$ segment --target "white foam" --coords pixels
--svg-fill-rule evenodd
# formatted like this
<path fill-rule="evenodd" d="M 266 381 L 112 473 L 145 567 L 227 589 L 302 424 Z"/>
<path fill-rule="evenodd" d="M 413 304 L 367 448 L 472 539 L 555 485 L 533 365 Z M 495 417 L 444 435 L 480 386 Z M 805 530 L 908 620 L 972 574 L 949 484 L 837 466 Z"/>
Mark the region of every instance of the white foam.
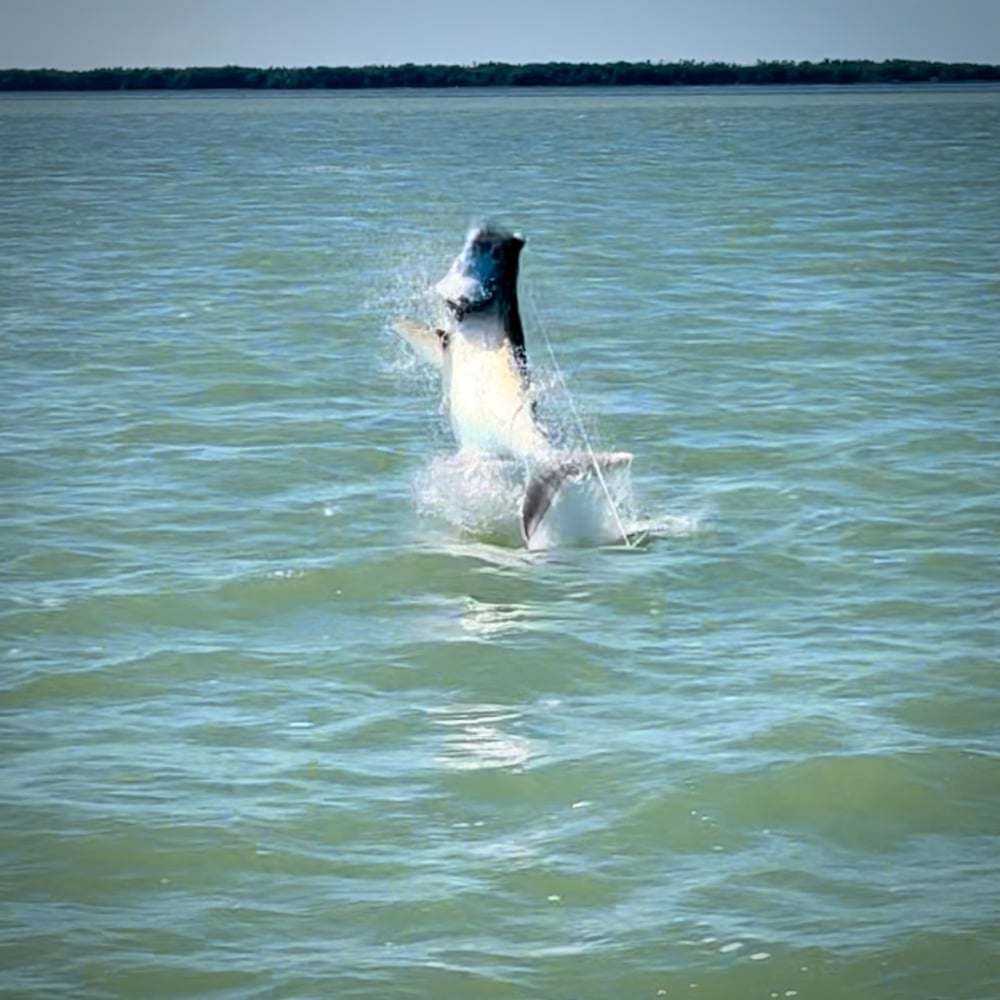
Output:
<path fill-rule="evenodd" d="M 418 473 L 415 484 L 418 508 L 421 514 L 441 519 L 462 531 L 478 536 L 510 538 L 512 544 L 519 544 L 519 507 L 524 488 L 524 474 L 518 462 L 467 452 L 435 456 Z"/>

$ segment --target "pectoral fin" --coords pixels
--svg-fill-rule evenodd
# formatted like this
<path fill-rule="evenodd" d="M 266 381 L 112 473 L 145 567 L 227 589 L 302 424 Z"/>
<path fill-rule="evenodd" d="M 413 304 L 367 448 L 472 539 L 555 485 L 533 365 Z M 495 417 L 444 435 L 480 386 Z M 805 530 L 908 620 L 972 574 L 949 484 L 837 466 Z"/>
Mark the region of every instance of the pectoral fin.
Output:
<path fill-rule="evenodd" d="M 626 452 L 606 452 L 589 454 L 581 452 L 573 452 L 556 458 L 540 468 L 531 476 L 522 501 L 521 514 L 522 535 L 525 544 L 529 544 L 533 535 L 549 510 L 563 484 L 568 481 L 579 481 L 588 476 L 595 475 L 597 468 L 603 474 L 630 465 L 633 456 Z"/>
<path fill-rule="evenodd" d="M 422 359 L 439 367 L 443 366 L 444 352 L 447 346 L 447 333 L 443 330 L 430 328 L 404 319 L 393 322 L 393 329 L 405 339 Z"/>

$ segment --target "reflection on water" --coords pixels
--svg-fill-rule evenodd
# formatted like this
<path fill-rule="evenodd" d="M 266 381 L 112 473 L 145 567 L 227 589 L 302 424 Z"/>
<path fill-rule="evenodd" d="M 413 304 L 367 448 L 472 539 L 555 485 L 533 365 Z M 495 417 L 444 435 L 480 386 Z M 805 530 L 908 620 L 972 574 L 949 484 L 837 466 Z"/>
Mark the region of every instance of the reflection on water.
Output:
<path fill-rule="evenodd" d="M 526 604 L 497 604 L 478 600 L 471 597 L 466 597 L 461 617 L 461 626 L 464 631 L 474 636 L 485 639 L 491 639 L 511 633 L 525 630 L 530 609 Z"/>
<path fill-rule="evenodd" d="M 448 770 L 472 770 L 524 767 L 541 753 L 541 745 L 536 741 L 509 731 L 524 714 L 517 708 L 493 704 L 455 704 L 428 709 L 433 725 L 443 728 L 443 752 L 435 756 L 435 763 Z"/>

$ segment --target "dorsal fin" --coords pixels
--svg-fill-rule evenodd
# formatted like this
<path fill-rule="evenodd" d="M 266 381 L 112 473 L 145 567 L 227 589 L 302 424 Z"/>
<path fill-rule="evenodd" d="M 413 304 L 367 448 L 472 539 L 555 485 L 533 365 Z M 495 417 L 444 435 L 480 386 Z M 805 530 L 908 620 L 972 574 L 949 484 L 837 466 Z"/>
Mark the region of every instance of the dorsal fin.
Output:
<path fill-rule="evenodd" d="M 633 456 L 627 452 L 610 452 L 588 453 L 577 451 L 557 456 L 534 472 L 530 478 L 521 504 L 521 527 L 523 539 L 526 545 L 530 545 L 532 537 L 545 517 L 563 484 L 568 480 L 578 480 L 594 474 L 599 467 L 602 476 L 613 470 L 629 465 Z"/>
<path fill-rule="evenodd" d="M 522 536 L 525 544 L 529 544 L 534 533 L 548 511 L 556 495 L 567 477 L 580 474 L 580 466 L 571 460 L 547 466 L 534 474 L 529 481 L 522 501 L 521 514 L 521 524 Z"/>

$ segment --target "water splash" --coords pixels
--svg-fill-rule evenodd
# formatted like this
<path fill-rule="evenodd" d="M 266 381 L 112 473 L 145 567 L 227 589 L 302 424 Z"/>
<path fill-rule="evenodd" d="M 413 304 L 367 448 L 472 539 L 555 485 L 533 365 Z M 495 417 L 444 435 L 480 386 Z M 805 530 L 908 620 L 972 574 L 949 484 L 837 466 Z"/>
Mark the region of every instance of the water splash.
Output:
<path fill-rule="evenodd" d="M 529 475 L 529 469 L 521 461 L 471 452 L 434 456 L 416 475 L 414 484 L 417 508 L 421 515 L 443 521 L 467 535 L 503 546 L 521 546 L 521 506 Z M 531 540 L 532 550 L 625 544 L 619 524 L 625 529 L 630 544 L 650 533 L 650 523 L 635 516 L 633 492 L 628 468 L 606 472 L 606 484 L 616 505 L 612 508 L 603 486 L 592 476 L 569 479 L 563 484 Z"/>
<path fill-rule="evenodd" d="M 418 511 L 423 515 L 442 520 L 465 533 L 503 544 L 520 545 L 519 512 L 524 489 L 524 475 L 520 462 L 471 452 L 459 452 L 454 454 L 434 456 L 417 474 L 415 484 Z"/>

